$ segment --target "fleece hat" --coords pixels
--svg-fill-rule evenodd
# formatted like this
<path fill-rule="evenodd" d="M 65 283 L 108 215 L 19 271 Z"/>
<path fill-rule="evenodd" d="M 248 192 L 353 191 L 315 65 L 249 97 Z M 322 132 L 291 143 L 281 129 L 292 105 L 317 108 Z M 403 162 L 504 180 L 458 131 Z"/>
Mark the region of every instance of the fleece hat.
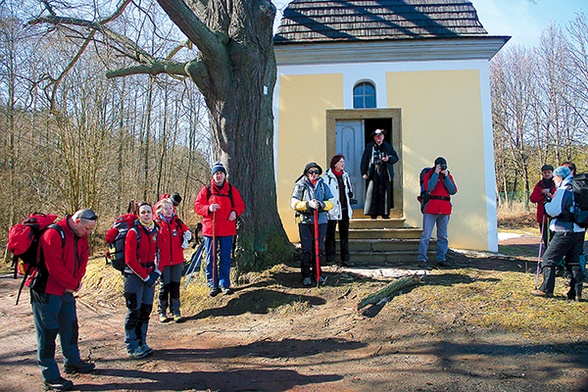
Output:
<path fill-rule="evenodd" d="M 554 169 L 554 167 L 552 165 L 546 164 L 541 167 L 541 172 L 549 170 L 553 171 Z"/>
<path fill-rule="evenodd" d="M 176 206 L 178 206 L 180 203 L 182 199 L 178 192 L 174 192 L 170 197 L 170 201 L 171 200 L 173 205 Z"/>
<path fill-rule="evenodd" d="M 560 166 L 556 168 L 553 173 L 554 175 L 560 177 L 564 179 L 571 175 L 571 171 L 568 167 L 564 166 Z"/>
<path fill-rule="evenodd" d="M 227 174 L 226 170 L 224 166 L 221 162 L 217 162 L 213 165 L 212 169 L 212 173 L 210 174 L 214 175 L 216 172 L 221 171 L 226 174 Z"/>
<path fill-rule="evenodd" d="M 305 176 L 310 169 L 313 168 L 317 168 L 319 171 L 319 175 L 322 175 L 323 171 L 321 167 L 315 162 L 309 162 L 305 167 L 303 174 Z"/>
<path fill-rule="evenodd" d="M 444 165 L 442 164 L 447 165 L 447 163 L 446 159 L 442 157 L 439 157 L 435 159 L 434 164 L 435 166 L 439 164 Z"/>

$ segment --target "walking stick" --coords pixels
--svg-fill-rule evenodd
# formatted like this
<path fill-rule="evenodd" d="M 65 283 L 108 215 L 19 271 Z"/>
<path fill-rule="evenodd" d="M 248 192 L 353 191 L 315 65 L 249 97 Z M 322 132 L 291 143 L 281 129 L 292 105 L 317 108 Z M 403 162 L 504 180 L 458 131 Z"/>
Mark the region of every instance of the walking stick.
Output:
<path fill-rule="evenodd" d="M 213 213 L 212 226 L 212 256 L 211 260 L 212 264 L 212 277 L 213 285 L 215 288 L 216 278 L 216 240 L 215 231 L 216 221 L 215 223 L 216 217 L 216 209 Z"/>
<path fill-rule="evenodd" d="M 319 235 L 319 226 L 318 222 L 319 212 L 318 210 L 314 210 L 314 241 L 315 249 L 316 275 L 317 287 L 319 287 L 320 281 L 320 255 L 319 250 L 320 252 Z"/>
<path fill-rule="evenodd" d="M 544 215 L 542 219 L 543 219 L 542 225 L 541 228 L 541 234 L 539 250 L 537 265 L 535 290 L 536 289 L 537 290 L 539 286 L 538 284 L 540 271 L 542 251 L 544 243 L 544 232 L 546 224 L 546 215 Z"/>

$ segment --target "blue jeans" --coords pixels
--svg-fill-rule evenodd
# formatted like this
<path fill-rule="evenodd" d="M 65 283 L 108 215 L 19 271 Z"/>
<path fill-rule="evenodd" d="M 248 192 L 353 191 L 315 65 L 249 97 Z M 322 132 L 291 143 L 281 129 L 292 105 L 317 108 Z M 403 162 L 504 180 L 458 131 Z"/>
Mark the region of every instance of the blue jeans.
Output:
<path fill-rule="evenodd" d="M 418 254 L 418 260 L 421 261 L 426 262 L 428 258 L 427 255 L 428 247 L 432 233 L 433 228 L 436 224 L 437 230 L 437 254 L 436 258 L 437 262 L 446 262 L 446 255 L 448 248 L 448 226 L 450 215 L 438 214 L 424 214 L 423 216 L 423 232 L 420 239 Z"/>
<path fill-rule="evenodd" d="M 59 334 L 61 350 L 65 359 L 65 364 L 73 364 L 81 362 L 78 345 L 78 327 L 75 298 L 72 293 L 66 293 L 61 296 L 51 294 L 41 293 L 31 288 L 30 294 L 33 316 L 37 338 L 37 360 L 43 377 L 45 381 L 51 380 L 60 377 L 59 369 L 55 360 L 56 338 Z"/>
<path fill-rule="evenodd" d="M 216 253 L 213 258 L 213 242 L 212 237 L 204 236 L 204 243 L 206 254 L 206 276 L 209 288 L 230 288 L 230 278 L 231 256 L 233 237 L 231 236 L 217 236 L 215 239 L 215 248 L 214 253 Z M 218 256 L 220 253 L 220 261 Z"/>
<path fill-rule="evenodd" d="M 303 253 L 301 263 L 301 273 L 303 278 L 309 277 L 313 278 L 317 275 L 316 266 L 316 260 L 314 224 L 310 223 L 311 224 L 299 224 L 299 232 Z M 325 245 L 324 240 L 327 230 L 328 224 L 318 224 L 318 231 L 319 253 L 319 269 L 323 262 Z"/>

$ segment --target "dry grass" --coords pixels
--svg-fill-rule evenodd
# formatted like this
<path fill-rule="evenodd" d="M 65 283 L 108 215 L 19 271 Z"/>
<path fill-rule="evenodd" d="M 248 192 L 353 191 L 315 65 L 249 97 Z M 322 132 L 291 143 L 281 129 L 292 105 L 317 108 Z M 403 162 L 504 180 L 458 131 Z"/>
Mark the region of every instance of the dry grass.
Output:
<path fill-rule="evenodd" d="M 498 225 L 500 228 L 512 230 L 525 230 L 529 228 L 534 228 L 537 226 L 535 205 L 531 203 L 529 209 L 521 202 L 514 202 L 512 203 L 499 205 L 497 212 Z"/>

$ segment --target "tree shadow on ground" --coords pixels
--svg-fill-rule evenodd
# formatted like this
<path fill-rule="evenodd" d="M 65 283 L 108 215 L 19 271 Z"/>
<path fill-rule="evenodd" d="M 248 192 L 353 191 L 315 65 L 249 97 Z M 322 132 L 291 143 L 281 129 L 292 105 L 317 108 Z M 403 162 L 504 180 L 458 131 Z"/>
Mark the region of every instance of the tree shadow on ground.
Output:
<path fill-rule="evenodd" d="M 208 309 L 185 319 L 201 319 L 209 317 L 234 316 L 247 313 L 260 314 L 267 314 L 271 310 L 286 305 L 293 304 L 297 302 L 305 302 L 315 306 L 324 305 L 326 300 L 317 296 L 313 296 L 294 294 L 290 294 L 279 291 L 260 288 L 258 289 L 245 292 L 231 299 L 221 308 Z"/>
<path fill-rule="evenodd" d="M 343 377 L 335 374 L 303 375 L 294 370 L 284 369 L 238 369 L 229 371 L 209 372 L 193 371 L 189 373 L 173 372 L 144 371 L 133 369 L 105 369 L 100 372 L 100 376 L 105 376 L 130 378 L 133 380 L 127 382 L 105 383 L 99 385 L 75 383 L 76 390 L 87 391 L 135 390 L 146 391 L 170 390 L 174 391 L 187 390 L 254 391 L 272 391 L 287 390 L 302 385 L 319 385 L 323 383 L 338 381 Z"/>

